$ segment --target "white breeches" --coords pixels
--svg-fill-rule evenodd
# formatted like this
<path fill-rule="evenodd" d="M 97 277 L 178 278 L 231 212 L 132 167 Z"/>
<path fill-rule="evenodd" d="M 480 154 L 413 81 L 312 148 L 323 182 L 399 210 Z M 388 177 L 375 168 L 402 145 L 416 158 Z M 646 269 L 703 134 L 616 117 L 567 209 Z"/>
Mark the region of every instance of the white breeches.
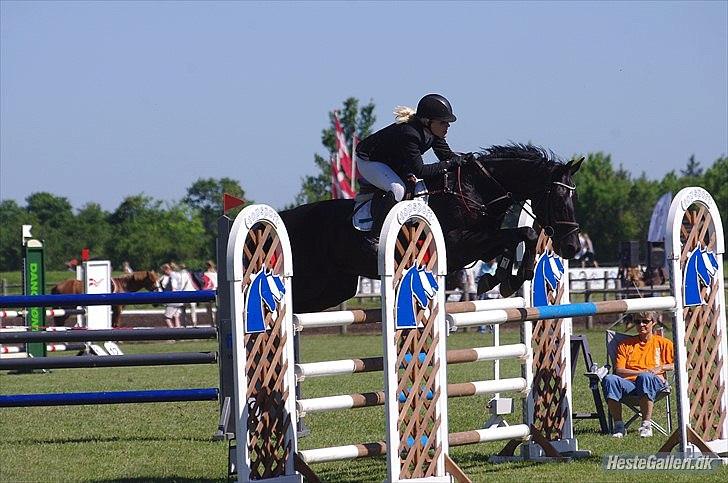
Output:
<path fill-rule="evenodd" d="M 357 156 L 357 168 L 360 174 L 370 183 L 380 189 L 393 192 L 395 197 L 396 201 L 400 201 L 404 198 L 405 192 L 405 186 L 403 180 L 386 164 L 379 162 L 367 160 Z"/>

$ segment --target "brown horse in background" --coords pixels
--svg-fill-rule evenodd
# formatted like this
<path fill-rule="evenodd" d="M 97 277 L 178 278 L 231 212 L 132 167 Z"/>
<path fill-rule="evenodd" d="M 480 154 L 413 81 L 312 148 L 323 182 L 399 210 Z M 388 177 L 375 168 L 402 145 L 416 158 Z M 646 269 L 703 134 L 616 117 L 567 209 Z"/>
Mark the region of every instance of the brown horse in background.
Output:
<path fill-rule="evenodd" d="M 128 275 L 121 277 L 113 277 L 111 282 L 111 293 L 121 293 L 136 292 L 142 289 L 150 291 L 157 291 L 159 288 L 159 277 L 157 273 L 153 271 L 136 271 Z M 69 279 L 56 284 L 51 290 L 51 294 L 80 294 L 84 293 L 83 281 L 74 279 Z M 121 315 L 124 305 L 112 305 L 112 327 L 117 328 L 119 325 Z M 69 315 L 54 317 L 54 325 L 59 326 L 63 326 Z"/>

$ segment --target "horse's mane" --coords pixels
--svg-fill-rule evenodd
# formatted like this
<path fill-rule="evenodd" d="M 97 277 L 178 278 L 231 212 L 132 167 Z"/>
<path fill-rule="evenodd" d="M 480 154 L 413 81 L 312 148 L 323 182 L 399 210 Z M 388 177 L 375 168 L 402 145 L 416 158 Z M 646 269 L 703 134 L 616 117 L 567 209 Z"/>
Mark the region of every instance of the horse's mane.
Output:
<path fill-rule="evenodd" d="M 488 148 L 481 148 L 481 152 L 475 153 L 476 158 L 480 161 L 515 160 L 528 160 L 533 161 L 541 165 L 548 166 L 556 164 L 564 164 L 564 161 L 560 158 L 552 151 L 539 146 L 531 145 L 533 144 L 511 143 L 506 145 L 495 145 Z"/>

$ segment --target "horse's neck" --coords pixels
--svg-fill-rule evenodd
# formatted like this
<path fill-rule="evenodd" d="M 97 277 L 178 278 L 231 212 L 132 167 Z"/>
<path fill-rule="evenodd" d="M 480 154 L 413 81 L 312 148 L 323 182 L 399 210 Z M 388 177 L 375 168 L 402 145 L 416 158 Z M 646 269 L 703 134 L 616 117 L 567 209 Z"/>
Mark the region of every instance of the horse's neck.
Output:
<path fill-rule="evenodd" d="M 546 175 L 542 169 L 537 169 L 539 164 L 532 162 L 528 162 L 524 160 L 512 159 L 513 160 L 497 161 L 485 166 L 491 168 L 493 176 L 502 187 L 504 191 L 512 194 L 514 198 L 523 201 L 532 197 L 539 189 L 546 179 Z M 504 193 L 494 193 L 497 197 Z"/>
<path fill-rule="evenodd" d="M 134 292 L 139 291 L 143 286 L 143 282 L 136 280 L 132 275 L 127 277 L 117 278 L 113 278 L 114 285 L 113 289 L 117 292 L 123 293 L 130 292 Z"/>

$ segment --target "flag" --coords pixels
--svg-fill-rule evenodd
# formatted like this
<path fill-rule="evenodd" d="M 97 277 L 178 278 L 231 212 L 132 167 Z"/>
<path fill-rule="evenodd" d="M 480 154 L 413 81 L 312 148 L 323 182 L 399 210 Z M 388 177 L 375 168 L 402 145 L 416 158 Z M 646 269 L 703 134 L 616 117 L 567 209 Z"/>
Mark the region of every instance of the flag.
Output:
<path fill-rule="evenodd" d="M 349 153 L 345 135 L 336 111 L 333 111 L 333 115 L 335 131 L 336 147 L 336 153 L 333 155 L 331 163 L 332 171 L 332 188 L 331 193 L 333 199 L 352 199 L 356 195 L 354 179 L 354 168 L 351 155 Z"/>

